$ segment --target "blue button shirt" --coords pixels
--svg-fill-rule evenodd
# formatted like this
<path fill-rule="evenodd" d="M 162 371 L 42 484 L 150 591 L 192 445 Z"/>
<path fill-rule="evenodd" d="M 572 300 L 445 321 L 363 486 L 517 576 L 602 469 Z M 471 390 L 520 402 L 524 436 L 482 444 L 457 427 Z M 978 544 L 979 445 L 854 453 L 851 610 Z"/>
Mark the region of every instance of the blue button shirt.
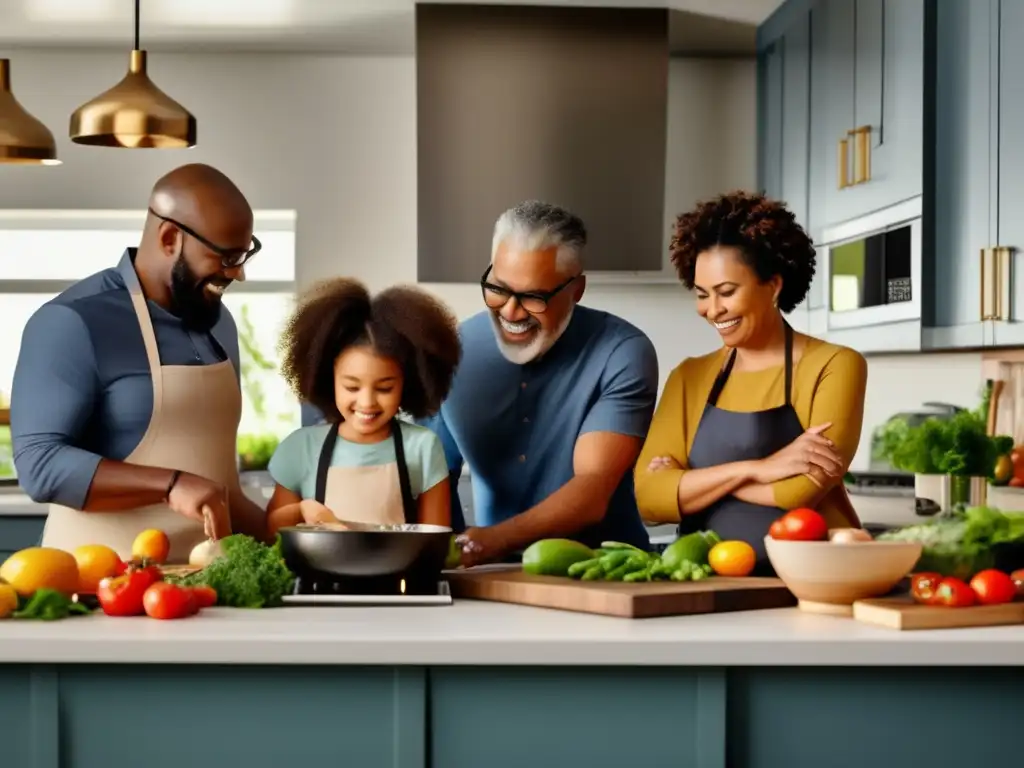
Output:
<path fill-rule="evenodd" d="M 12 387 L 11 429 L 15 465 L 20 485 L 34 501 L 82 509 L 100 458 L 124 460 L 140 442 L 151 420 L 153 401 L 152 378 L 140 326 L 126 283 L 126 276 L 132 274 L 135 249 L 127 249 L 118 265 L 83 279 L 41 307 L 31 316 L 24 331 Z M 240 371 L 237 328 L 225 306 L 211 334 L 190 331 L 171 313 L 149 300 L 148 304 L 162 365 L 202 365 L 222 362 L 227 356 Z"/>
<path fill-rule="evenodd" d="M 470 467 L 477 525 L 494 525 L 534 507 L 573 478 L 573 454 L 577 437 L 590 432 L 605 431 L 645 438 L 655 407 L 658 385 L 658 364 L 654 346 L 642 331 L 612 314 L 577 305 L 573 318 L 560 340 L 542 358 L 525 365 L 514 364 L 501 355 L 488 311 L 469 318 L 459 327 L 464 353 L 450 393 L 438 416 L 422 421 L 441 436 L 453 481 L 452 522 L 462 528 L 462 511 L 456 484 L 464 461 Z M 639 515 L 633 491 L 632 471 L 628 471 L 615 491 L 603 522 L 574 536 L 589 546 L 613 539 L 646 547 L 650 541 Z"/>

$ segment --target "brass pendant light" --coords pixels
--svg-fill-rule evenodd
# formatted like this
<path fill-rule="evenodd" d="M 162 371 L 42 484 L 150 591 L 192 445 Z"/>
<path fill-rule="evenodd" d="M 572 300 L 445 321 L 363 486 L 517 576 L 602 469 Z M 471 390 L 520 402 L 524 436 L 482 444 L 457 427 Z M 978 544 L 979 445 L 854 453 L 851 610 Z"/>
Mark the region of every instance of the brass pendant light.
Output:
<path fill-rule="evenodd" d="M 140 50 L 139 35 L 139 0 L 135 0 L 134 48 L 131 53 L 129 71 L 119 83 L 80 107 L 73 114 L 70 121 L 70 137 L 73 142 L 84 145 L 126 148 L 185 148 L 195 146 L 197 129 L 195 117 L 156 86 L 149 78 L 146 71 L 146 51 Z"/>
<path fill-rule="evenodd" d="M 60 165 L 61 161 L 57 159 L 54 136 L 46 126 L 26 111 L 16 99 L 11 91 L 10 63 L 9 59 L 0 59 L 0 164 Z"/>

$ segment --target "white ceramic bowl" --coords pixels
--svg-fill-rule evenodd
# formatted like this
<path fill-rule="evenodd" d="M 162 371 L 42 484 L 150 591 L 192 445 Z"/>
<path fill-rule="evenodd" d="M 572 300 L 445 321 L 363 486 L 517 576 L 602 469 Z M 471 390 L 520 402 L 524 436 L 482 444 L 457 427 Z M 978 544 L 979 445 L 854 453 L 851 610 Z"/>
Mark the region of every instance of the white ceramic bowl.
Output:
<path fill-rule="evenodd" d="M 885 595 L 911 572 L 921 555 L 922 544 L 912 542 L 874 541 L 835 543 L 828 541 L 782 541 L 765 536 L 766 553 L 778 576 L 799 601 L 799 607 L 807 611 L 851 615 L 854 601 Z"/>

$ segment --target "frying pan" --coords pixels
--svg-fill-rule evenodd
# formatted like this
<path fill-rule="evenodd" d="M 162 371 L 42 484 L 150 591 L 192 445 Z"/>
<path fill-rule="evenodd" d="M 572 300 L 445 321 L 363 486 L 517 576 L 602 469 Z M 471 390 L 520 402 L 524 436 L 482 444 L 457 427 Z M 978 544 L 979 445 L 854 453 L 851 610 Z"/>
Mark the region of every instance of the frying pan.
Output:
<path fill-rule="evenodd" d="M 341 580 L 392 577 L 435 583 L 439 580 L 449 549 L 452 532 L 450 527 L 409 523 L 398 525 L 361 525 L 349 530 L 311 525 L 300 525 L 280 529 L 282 555 L 287 566 L 300 578 Z"/>

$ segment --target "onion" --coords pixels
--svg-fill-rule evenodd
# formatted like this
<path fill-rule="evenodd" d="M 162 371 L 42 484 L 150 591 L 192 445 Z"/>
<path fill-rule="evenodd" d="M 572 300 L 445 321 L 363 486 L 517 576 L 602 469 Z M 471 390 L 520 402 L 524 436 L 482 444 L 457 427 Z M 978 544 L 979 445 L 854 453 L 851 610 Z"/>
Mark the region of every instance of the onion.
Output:
<path fill-rule="evenodd" d="M 842 544 L 873 541 L 873 537 L 868 531 L 857 528 L 844 528 L 840 529 L 836 529 L 830 532 L 830 542 Z"/>
<path fill-rule="evenodd" d="M 212 539 L 207 539 L 194 547 L 189 556 L 189 565 L 202 568 L 206 567 L 223 554 L 220 542 Z"/>

